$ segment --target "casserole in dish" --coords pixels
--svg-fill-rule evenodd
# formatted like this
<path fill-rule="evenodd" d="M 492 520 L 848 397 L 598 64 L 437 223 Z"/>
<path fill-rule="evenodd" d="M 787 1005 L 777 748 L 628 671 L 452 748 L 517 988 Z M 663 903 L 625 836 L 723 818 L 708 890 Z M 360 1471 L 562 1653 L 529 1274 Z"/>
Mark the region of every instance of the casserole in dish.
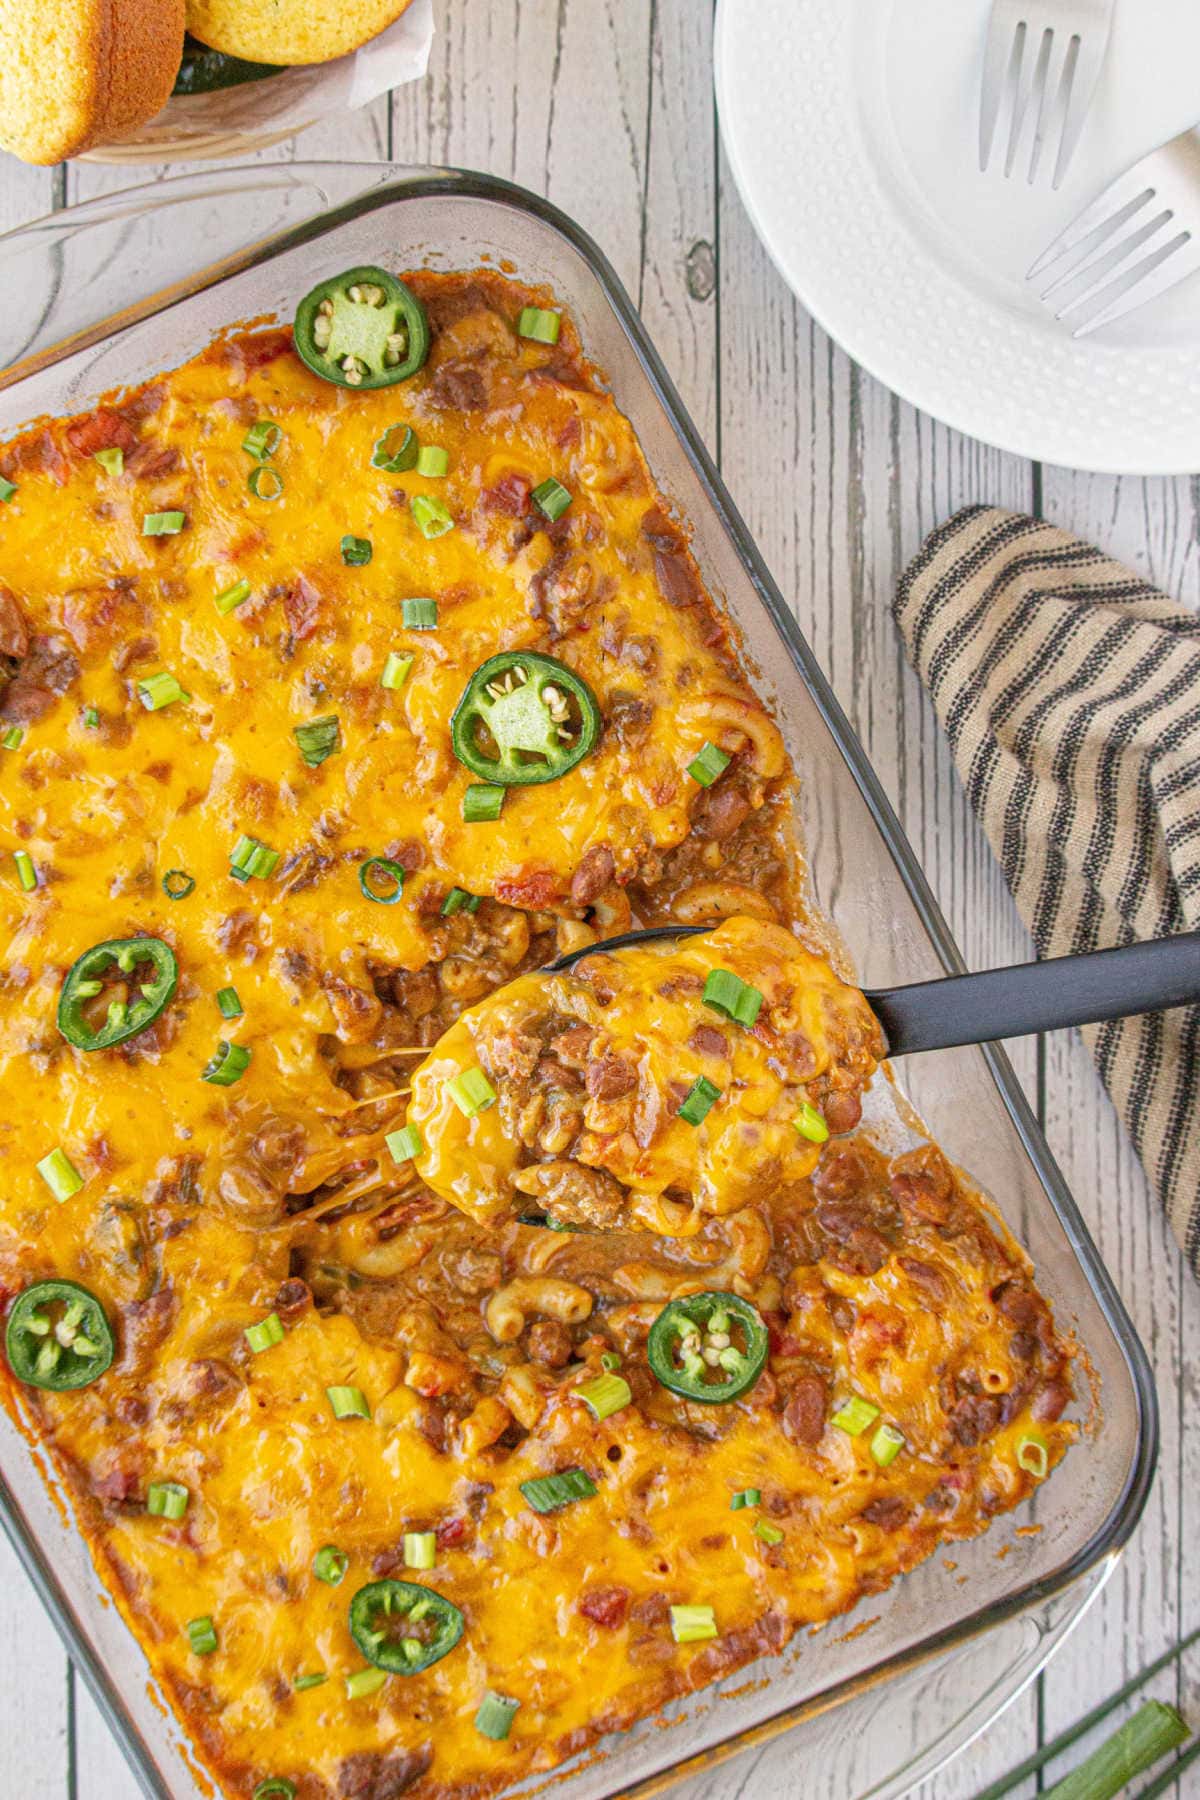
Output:
<path fill-rule="evenodd" d="M 78 410 L 98 393 L 202 348 L 207 332 L 234 317 L 274 311 L 286 317 L 297 294 L 348 265 L 383 260 L 389 266 L 471 267 L 508 254 L 526 279 L 547 280 L 578 320 L 585 343 L 612 379 L 616 397 L 634 423 L 659 482 L 696 526 L 695 546 L 702 570 L 728 604 L 802 774 L 801 800 L 816 904 L 829 906 L 842 863 L 863 872 L 863 884 L 845 880 L 833 908 L 842 935 L 874 981 L 934 973 L 936 919 L 858 752 L 844 737 L 831 701 L 782 617 L 755 606 L 753 590 L 774 601 L 684 423 L 662 409 L 666 391 L 621 297 L 536 202 L 483 194 L 468 177 L 410 181 L 389 200 L 368 202 L 309 244 L 294 244 L 169 312 L 174 347 L 156 358 L 140 327 L 31 376 L 11 396 L 10 427 L 35 414 Z M 1076 1326 L 1104 1383 L 1105 1420 L 1077 1457 L 1089 1460 L 1060 1519 L 1016 1543 L 1002 1571 L 970 1553 L 969 1587 L 930 1580 L 931 1568 L 872 1604 L 880 1619 L 872 1631 L 839 1643 L 821 1640 L 819 1663 L 804 1646 L 768 1669 L 772 1688 L 743 1688 L 709 1726 L 718 1740 L 778 1717 L 783 1682 L 797 1705 L 972 1628 L 1065 1584 L 1100 1559 L 1127 1528 L 1147 1477 L 1150 1454 L 1143 1369 L 1097 1270 L 1094 1289 L 1081 1279 L 1070 1246 L 1077 1227 L 1066 1197 L 1054 1194 L 1067 1228 L 1034 1204 L 1040 1188 L 1005 1115 L 1003 1066 L 975 1053 L 956 1053 L 921 1066 L 917 1102 L 937 1126 L 938 1067 L 958 1104 L 944 1116 L 961 1119 L 963 1094 L 970 1094 L 971 1136 L 946 1148 L 1000 1199 L 1036 1257 L 1063 1323 Z M 624 1789 L 677 1757 L 642 1729 L 620 1740 L 607 1761 L 578 1769 L 580 1792 Z M 152 516 L 169 519 L 183 511 L 164 490 Z M 187 309 L 194 309 L 194 337 L 179 339 Z M 1095 1511 L 1079 1504 L 1079 1490 L 1095 1493 Z M 430 224 L 436 215 L 441 236 L 435 247 Z M 550 908 L 557 896 L 549 889 L 538 897 Z M 87 455 L 121 446 L 98 442 Z M 1021 1121 L 1035 1159 L 1037 1144 Z M 247 355 L 234 344 L 226 358 Z"/>

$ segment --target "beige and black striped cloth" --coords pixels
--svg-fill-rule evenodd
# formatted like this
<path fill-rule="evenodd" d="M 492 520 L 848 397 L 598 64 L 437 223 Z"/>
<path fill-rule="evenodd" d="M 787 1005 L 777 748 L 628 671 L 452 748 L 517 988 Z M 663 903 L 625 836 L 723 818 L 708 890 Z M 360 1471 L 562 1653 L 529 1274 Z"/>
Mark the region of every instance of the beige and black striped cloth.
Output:
<path fill-rule="evenodd" d="M 1055 956 L 1200 927 L 1200 621 L 1094 547 L 1030 517 L 976 506 L 957 514 L 932 534 L 900 582 L 894 609 L 910 660 L 930 693 L 965 785 L 1041 956 Z M 1200 1278 L 1200 1006 L 1085 1029 L 1084 1037 L 1194 1272 Z"/>

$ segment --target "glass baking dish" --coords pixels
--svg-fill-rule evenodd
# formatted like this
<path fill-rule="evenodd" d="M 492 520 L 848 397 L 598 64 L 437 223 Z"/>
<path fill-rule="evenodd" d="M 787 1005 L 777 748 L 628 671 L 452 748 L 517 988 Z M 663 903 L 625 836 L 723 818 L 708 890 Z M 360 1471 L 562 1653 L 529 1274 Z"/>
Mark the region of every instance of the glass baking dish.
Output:
<path fill-rule="evenodd" d="M 709 585 L 735 619 L 754 684 L 774 708 L 801 776 L 799 804 L 815 903 L 832 921 L 862 982 L 880 987 L 960 969 L 963 963 L 882 789 L 748 534 L 616 275 L 594 243 L 549 203 L 494 178 L 458 171 L 296 163 L 187 177 L 67 210 L 0 239 L 0 281 L 11 300 L 0 323 L 0 439 L 39 415 L 68 413 L 190 357 L 234 321 L 290 318 L 298 294 L 353 263 L 460 268 L 489 263 L 555 289 L 637 431 L 660 487 L 694 528 L 694 550 Z M 652 1794 L 730 1754 L 800 1727 L 770 1766 L 804 1768 L 806 1790 L 835 1799 L 899 1795 L 969 1741 L 1029 1682 L 1099 1590 L 1140 1515 L 1153 1473 L 1157 1435 L 1155 1398 L 1145 1355 L 1002 1052 L 987 1047 L 926 1054 L 903 1065 L 903 1089 L 949 1154 L 994 1198 L 1032 1258 L 1061 1323 L 1078 1333 L 1081 1441 L 1046 1487 L 982 1538 L 940 1554 L 852 1613 L 572 1761 L 555 1779 L 560 1800 Z M 7 1415 L 0 1415 L 0 1513 L 9 1536 L 147 1792 L 158 1800 L 197 1800 L 211 1790 L 95 1571 L 44 1459 Z M 929 1713 L 951 1724 L 928 1730 Z"/>

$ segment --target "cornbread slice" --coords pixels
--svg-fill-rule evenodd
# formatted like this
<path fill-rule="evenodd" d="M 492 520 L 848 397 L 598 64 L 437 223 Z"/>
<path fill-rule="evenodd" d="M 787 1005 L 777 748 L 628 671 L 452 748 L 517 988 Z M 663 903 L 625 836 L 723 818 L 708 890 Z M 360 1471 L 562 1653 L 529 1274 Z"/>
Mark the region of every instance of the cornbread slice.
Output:
<path fill-rule="evenodd" d="M 215 49 L 248 60 L 288 65 L 322 62 L 353 51 L 384 30 L 404 12 L 411 0 L 186 0 L 187 28 L 197 39 Z"/>
<path fill-rule="evenodd" d="M 169 97 L 181 59 L 184 25 L 184 0 L 21 0 L 0 7 L 0 147 L 33 164 L 50 164 L 103 142 L 118 139 L 159 112 Z"/>

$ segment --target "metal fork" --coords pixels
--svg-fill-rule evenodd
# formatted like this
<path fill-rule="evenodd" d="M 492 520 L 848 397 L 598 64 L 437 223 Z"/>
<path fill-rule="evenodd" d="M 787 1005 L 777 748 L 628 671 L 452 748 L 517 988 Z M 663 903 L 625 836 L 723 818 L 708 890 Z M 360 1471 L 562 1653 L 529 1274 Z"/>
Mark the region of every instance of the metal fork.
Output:
<path fill-rule="evenodd" d="M 1073 336 L 1082 336 L 1146 303 L 1200 268 L 1200 124 L 1148 153 L 1111 183 L 1092 204 L 1080 212 L 1032 265 L 1026 279 L 1033 280 L 1065 256 L 1070 259 L 1040 295 L 1057 305 L 1055 316 L 1061 320 L 1075 313 Z"/>
<path fill-rule="evenodd" d="M 980 169 L 987 170 L 1002 111 L 1009 110 L 1009 131 L 1003 174 L 1011 176 L 1031 104 L 1037 107 L 1027 180 L 1034 183 L 1044 147 L 1058 132 L 1058 151 L 1051 184 L 1058 188 L 1078 142 L 1108 46 L 1115 0 L 993 0 L 983 70 L 980 112 Z"/>

